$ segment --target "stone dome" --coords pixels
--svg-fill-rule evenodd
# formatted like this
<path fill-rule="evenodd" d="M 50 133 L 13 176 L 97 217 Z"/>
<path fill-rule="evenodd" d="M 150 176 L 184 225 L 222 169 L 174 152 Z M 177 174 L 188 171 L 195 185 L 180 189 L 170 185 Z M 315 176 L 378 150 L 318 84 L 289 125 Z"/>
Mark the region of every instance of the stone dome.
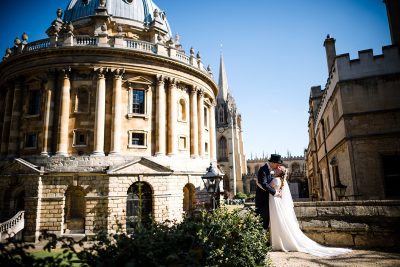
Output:
<path fill-rule="evenodd" d="M 143 23 L 144 26 L 150 24 L 154 19 L 154 11 L 158 9 L 160 18 L 164 25 L 165 30 L 172 36 L 172 33 L 168 21 L 167 21 L 165 12 L 161 11 L 159 7 L 151 0 L 110 0 L 104 1 L 105 2 L 105 8 L 108 14 L 114 17 Z M 64 15 L 64 21 L 74 21 L 91 16 L 96 15 L 96 11 L 99 7 L 102 0 L 71 0 L 66 9 Z"/>

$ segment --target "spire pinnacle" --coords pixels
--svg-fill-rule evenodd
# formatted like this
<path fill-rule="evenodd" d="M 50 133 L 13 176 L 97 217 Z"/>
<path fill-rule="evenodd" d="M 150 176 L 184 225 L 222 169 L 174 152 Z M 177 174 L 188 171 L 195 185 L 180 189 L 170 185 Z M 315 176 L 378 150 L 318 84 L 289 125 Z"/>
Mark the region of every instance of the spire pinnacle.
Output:
<path fill-rule="evenodd" d="M 223 54 L 221 50 L 220 61 L 219 80 L 218 86 L 219 88 L 219 93 L 217 98 L 222 99 L 226 101 L 227 99 L 228 91 L 229 89 L 228 85 L 228 81 L 225 69 L 225 63 L 224 65 Z M 221 44 L 221 48 L 222 50 L 222 46 Z"/>

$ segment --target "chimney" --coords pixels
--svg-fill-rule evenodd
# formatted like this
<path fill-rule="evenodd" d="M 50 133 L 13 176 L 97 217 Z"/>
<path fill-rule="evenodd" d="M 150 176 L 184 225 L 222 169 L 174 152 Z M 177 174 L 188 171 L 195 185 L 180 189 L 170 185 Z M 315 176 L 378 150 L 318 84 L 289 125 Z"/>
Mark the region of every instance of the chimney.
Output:
<path fill-rule="evenodd" d="M 324 42 L 324 46 L 326 51 L 327 65 L 328 69 L 328 73 L 330 73 L 332 67 L 336 56 L 336 52 L 335 45 L 336 40 L 333 38 L 328 34 Z"/>
<path fill-rule="evenodd" d="M 400 46 L 400 1 L 398 0 L 383 0 L 386 5 L 387 14 L 389 23 L 392 44 Z"/>

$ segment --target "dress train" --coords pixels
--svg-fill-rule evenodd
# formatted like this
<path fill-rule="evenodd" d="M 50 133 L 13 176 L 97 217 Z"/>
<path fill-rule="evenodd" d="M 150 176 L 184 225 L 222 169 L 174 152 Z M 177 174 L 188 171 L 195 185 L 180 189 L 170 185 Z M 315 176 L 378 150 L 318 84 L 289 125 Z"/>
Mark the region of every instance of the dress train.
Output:
<path fill-rule="evenodd" d="M 282 194 L 282 198 L 272 196 L 271 194 L 269 197 L 270 220 L 272 249 L 276 251 L 297 251 L 306 253 L 317 256 L 324 257 L 334 256 L 351 252 L 351 249 L 327 247 L 321 245 L 307 237 L 300 229 L 294 210 L 293 202 L 287 182 L 285 179 Z M 275 177 L 271 184 L 275 188 L 280 188 L 281 180 Z"/>

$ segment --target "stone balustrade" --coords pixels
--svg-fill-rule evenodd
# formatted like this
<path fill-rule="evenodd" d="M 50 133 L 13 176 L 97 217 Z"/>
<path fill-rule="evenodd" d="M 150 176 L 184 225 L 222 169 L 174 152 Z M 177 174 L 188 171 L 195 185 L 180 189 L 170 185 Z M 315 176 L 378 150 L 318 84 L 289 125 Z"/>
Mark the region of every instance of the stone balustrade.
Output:
<path fill-rule="evenodd" d="M 103 47 L 105 46 L 133 50 L 165 56 L 168 54 L 170 58 L 186 64 L 198 69 L 210 75 L 211 75 L 204 67 L 195 60 L 191 61 L 189 56 L 182 51 L 174 49 L 176 48 L 161 45 L 161 47 L 165 47 L 165 51 L 172 50 L 177 50 L 173 53 L 168 53 L 158 50 L 159 45 L 149 42 L 131 39 L 123 38 L 122 46 L 118 45 L 116 40 L 121 38 L 119 37 L 108 37 L 109 40 L 106 45 L 101 45 L 99 37 L 86 35 L 77 35 L 72 37 L 72 44 L 63 43 L 62 41 L 55 41 L 50 38 L 35 41 L 24 45 L 16 46 L 10 49 L 11 54 L 6 54 L 2 60 L 7 60 L 11 56 L 21 53 L 29 52 L 56 47 L 72 47 L 76 46 L 93 47 Z"/>
<path fill-rule="evenodd" d="M 21 231 L 24 227 L 24 211 L 19 211 L 14 217 L 0 224 L 0 242 L 4 241 L 7 238 L 12 237 Z"/>

